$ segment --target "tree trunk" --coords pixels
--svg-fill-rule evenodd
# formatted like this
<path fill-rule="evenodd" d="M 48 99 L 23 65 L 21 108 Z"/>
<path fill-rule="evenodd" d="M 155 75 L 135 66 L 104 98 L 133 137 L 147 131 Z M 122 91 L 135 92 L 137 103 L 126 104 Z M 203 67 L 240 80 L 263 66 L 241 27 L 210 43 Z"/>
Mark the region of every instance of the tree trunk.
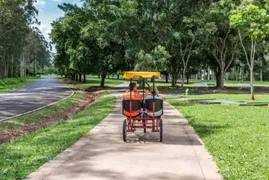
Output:
<path fill-rule="evenodd" d="M 86 74 L 83 74 L 83 82 L 86 83 Z"/>
<path fill-rule="evenodd" d="M 5 68 L 4 73 L 5 71 L 4 76 L 6 79 L 8 76 L 8 68 L 7 59 L 5 57 Z"/>
<path fill-rule="evenodd" d="M 221 87 L 221 82 L 222 76 L 219 70 L 217 70 L 215 71 L 216 83 L 216 87 L 219 88 Z"/>
<path fill-rule="evenodd" d="M 210 78 L 210 68 L 208 66 L 207 71 L 207 79 L 209 82 Z"/>
<path fill-rule="evenodd" d="M 251 100 L 255 100 L 254 93 L 254 87 L 253 83 L 254 79 L 254 71 L 253 73 L 254 69 L 255 56 L 256 50 L 256 43 L 252 38 L 252 44 L 251 48 L 252 46 L 251 50 L 250 61 L 249 65 L 250 63 L 250 83 L 251 87 L 250 92 L 251 90 L 250 94 L 251 92 Z"/>
<path fill-rule="evenodd" d="M 189 74 L 186 75 L 187 83 L 188 84 L 189 84 L 189 80 L 190 78 Z"/>
<path fill-rule="evenodd" d="M 14 58 L 12 54 L 11 61 L 11 67 L 10 71 L 11 77 L 14 77 Z"/>
<path fill-rule="evenodd" d="M 176 87 L 178 78 L 178 74 L 176 73 L 172 73 L 172 87 Z"/>
<path fill-rule="evenodd" d="M 254 78 L 253 74 L 254 76 L 253 69 L 251 69 L 250 72 L 250 83 L 251 87 L 250 92 L 251 90 L 250 94 L 251 92 L 251 100 L 255 100 L 254 93 L 254 87 L 253 82 Z"/>
<path fill-rule="evenodd" d="M 19 77 L 22 77 L 22 60 L 21 55 L 19 59 L 20 64 L 19 69 Z"/>
<path fill-rule="evenodd" d="M 79 82 L 82 82 L 82 74 L 79 74 Z"/>
<path fill-rule="evenodd" d="M 224 83 L 225 75 L 225 71 L 224 66 L 222 67 L 218 66 L 217 70 L 216 68 L 215 70 L 216 84 L 216 88 L 224 89 Z"/>
<path fill-rule="evenodd" d="M 102 73 L 101 76 L 101 80 L 100 87 L 103 88 L 105 87 L 105 81 L 107 73 L 106 75 L 106 73 Z"/>
<path fill-rule="evenodd" d="M 165 76 L 165 79 L 166 83 L 170 83 L 169 82 L 168 78 L 169 76 L 168 72 Z"/>
<path fill-rule="evenodd" d="M 183 68 L 182 78 L 181 87 L 184 87 L 185 75 L 186 70 L 187 69 Z"/>
<path fill-rule="evenodd" d="M 221 69 L 220 74 L 220 88 L 223 89 L 224 89 L 224 85 L 225 75 L 224 65 Z"/>
<path fill-rule="evenodd" d="M 23 75 L 25 78 L 27 75 L 27 65 L 24 55 L 23 56 L 23 61 L 24 65 L 23 66 L 24 70 Z"/>
<path fill-rule="evenodd" d="M 117 75 L 117 79 L 119 80 L 120 79 L 120 75 L 118 73 Z"/>

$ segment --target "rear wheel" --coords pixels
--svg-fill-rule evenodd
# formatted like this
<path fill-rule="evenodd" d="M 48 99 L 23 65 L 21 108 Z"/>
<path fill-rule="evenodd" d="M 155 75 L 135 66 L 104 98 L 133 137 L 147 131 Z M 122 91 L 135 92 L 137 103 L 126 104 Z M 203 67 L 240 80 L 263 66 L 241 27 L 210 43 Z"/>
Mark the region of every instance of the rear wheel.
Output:
<path fill-rule="evenodd" d="M 127 138 L 127 133 L 126 128 L 127 124 L 127 120 L 125 119 L 123 122 L 122 132 L 123 134 L 123 141 L 126 142 Z"/>
<path fill-rule="evenodd" d="M 163 122 L 161 119 L 159 122 L 160 138 L 159 141 L 162 142 L 163 142 Z"/>

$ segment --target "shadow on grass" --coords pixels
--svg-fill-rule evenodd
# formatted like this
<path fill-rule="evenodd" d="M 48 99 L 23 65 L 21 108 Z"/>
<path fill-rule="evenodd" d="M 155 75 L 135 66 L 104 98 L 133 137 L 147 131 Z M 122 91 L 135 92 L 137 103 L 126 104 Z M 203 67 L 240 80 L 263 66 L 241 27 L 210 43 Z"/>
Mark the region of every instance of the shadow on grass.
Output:
<path fill-rule="evenodd" d="M 191 116 L 186 116 L 185 115 L 186 119 L 188 119 L 190 124 L 195 130 L 201 138 L 203 138 L 209 136 L 213 134 L 218 134 L 220 132 L 230 128 L 230 126 L 228 125 L 223 125 L 207 124 L 197 123 L 195 118 Z"/>
<path fill-rule="evenodd" d="M 184 94 L 186 93 L 186 89 L 189 89 L 189 95 L 200 95 L 213 94 L 217 94 L 221 93 L 226 94 L 248 94 L 250 93 L 250 89 L 246 88 L 242 89 L 240 89 L 237 87 L 225 87 L 225 89 L 219 89 L 215 87 L 201 88 L 187 87 L 189 88 L 175 87 L 158 87 L 159 91 L 164 94 Z M 269 93 L 269 87 L 263 86 L 256 86 L 255 89 L 255 93 L 258 94 Z"/>
<path fill-rule="evenodd" d="M 172 99 L 167 99 L 166 101 L 170 104 L 176 108 L 176 107 L 185 106 L 193 106 L 197 104 L 193 102 L 185 102 Z M 166 110 L 173 109 L 175 108 L 166 108 Z"/>

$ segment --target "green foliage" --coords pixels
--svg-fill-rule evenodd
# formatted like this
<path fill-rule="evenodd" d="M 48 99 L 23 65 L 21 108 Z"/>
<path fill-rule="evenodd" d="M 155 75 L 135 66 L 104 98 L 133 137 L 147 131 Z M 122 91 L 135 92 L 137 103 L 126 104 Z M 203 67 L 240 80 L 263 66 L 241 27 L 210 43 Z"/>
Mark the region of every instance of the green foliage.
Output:
<path fill-rule="evenodd" d="M 258 7 L 259 6 L 252 4 L 256 2 L 252 1 L 246 0 L 242 2 L 242 3 L 237 9 L 231 17 L 230 20 L 232 26 L 238 29 L 240 41 L 246 58 L 247 63 L 249 67 L 250 73 L 251 95 L 251 99 L 254 100 L 254 89 L 253 85 L 254 73 L 254 68 L 256 57 L 257 50 L 256 48 L 258 43 L 264 39 L 266 38 L 266 37 L 269 33 L 269 14 L 266 10 L 266 9 Z M 249 43 L 243 41 L 247 38 L 250 38 L 250 50 L 248 54 L 246 46 Z M 241 31 L 242 33 L 243 31 L 243 37 L 242 35 Z"/>
<path fill-rule="evenodd" d="M 231 25 L 243 31 L 248 36 L 258 42 L 265 39 L 266 37 L 269 33 L 269 15 L 266 9 L 260 8 L 258 6 L 251 4 L 244 4 L 240 6 L 239 6 L 236 11 L 231 17 Z"/>
<path fill-rule="evenodd" d="M 137 58 L 138 59 L 137 64 L 135 68 L 135 71 L 164 71 L 165 69 L 166 64 L 167 60 L 171 57 L 169 53 L 169 52 L 166 51 L 165 47 L 159 45 L 150 53 L 152 54 L 147 53 L 143 50 L 142 50 L 138 53 Z"/>

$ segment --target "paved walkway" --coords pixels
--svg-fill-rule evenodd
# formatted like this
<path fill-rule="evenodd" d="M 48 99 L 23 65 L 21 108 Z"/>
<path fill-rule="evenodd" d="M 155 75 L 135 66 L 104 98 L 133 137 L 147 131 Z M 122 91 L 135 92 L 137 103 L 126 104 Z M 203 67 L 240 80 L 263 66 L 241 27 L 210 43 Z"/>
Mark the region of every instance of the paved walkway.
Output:
<path fill-rule="evenodd" d="M 221 176 L 217 172 L 216 164 L 211 159 L 211 157 L 204 147 L 201 141 L 187 122 L 178 111 L 168 104 L 165 104 L 164 127 L 164 143 L 158 143 L 158 133 L 147 133 L 145 136 L 141 129 L 134 134 L 130 135 L 130 141 L 125 144 L 122 140 L 122 122 L 124 118 L 121 114 L 121 98 L 122 92 L 115 90 L 111 92 L 117 97 L 117 104 L 114 110 L 102 123 L 97 126 L 86 136 L 81 139 L 71 147 L 58 156 L 57 158 L 41 167 L 38 172 L 33 173 L 29 177 L 30 180 L 120 180 L 222 180 Z"/>
<path fill-rule="evenodd" d="M 71 90 L 65 85 L 55 78 L 45 78 L 32 83 L 27 85 L 17 90 L 5 93 L 0 93 L 0 122 L 4 120 L 10 119 L 23 114 L 33 111 L 37 110 L 45 106 L 49 105 L 72 95 L 73 91 Z"/>

